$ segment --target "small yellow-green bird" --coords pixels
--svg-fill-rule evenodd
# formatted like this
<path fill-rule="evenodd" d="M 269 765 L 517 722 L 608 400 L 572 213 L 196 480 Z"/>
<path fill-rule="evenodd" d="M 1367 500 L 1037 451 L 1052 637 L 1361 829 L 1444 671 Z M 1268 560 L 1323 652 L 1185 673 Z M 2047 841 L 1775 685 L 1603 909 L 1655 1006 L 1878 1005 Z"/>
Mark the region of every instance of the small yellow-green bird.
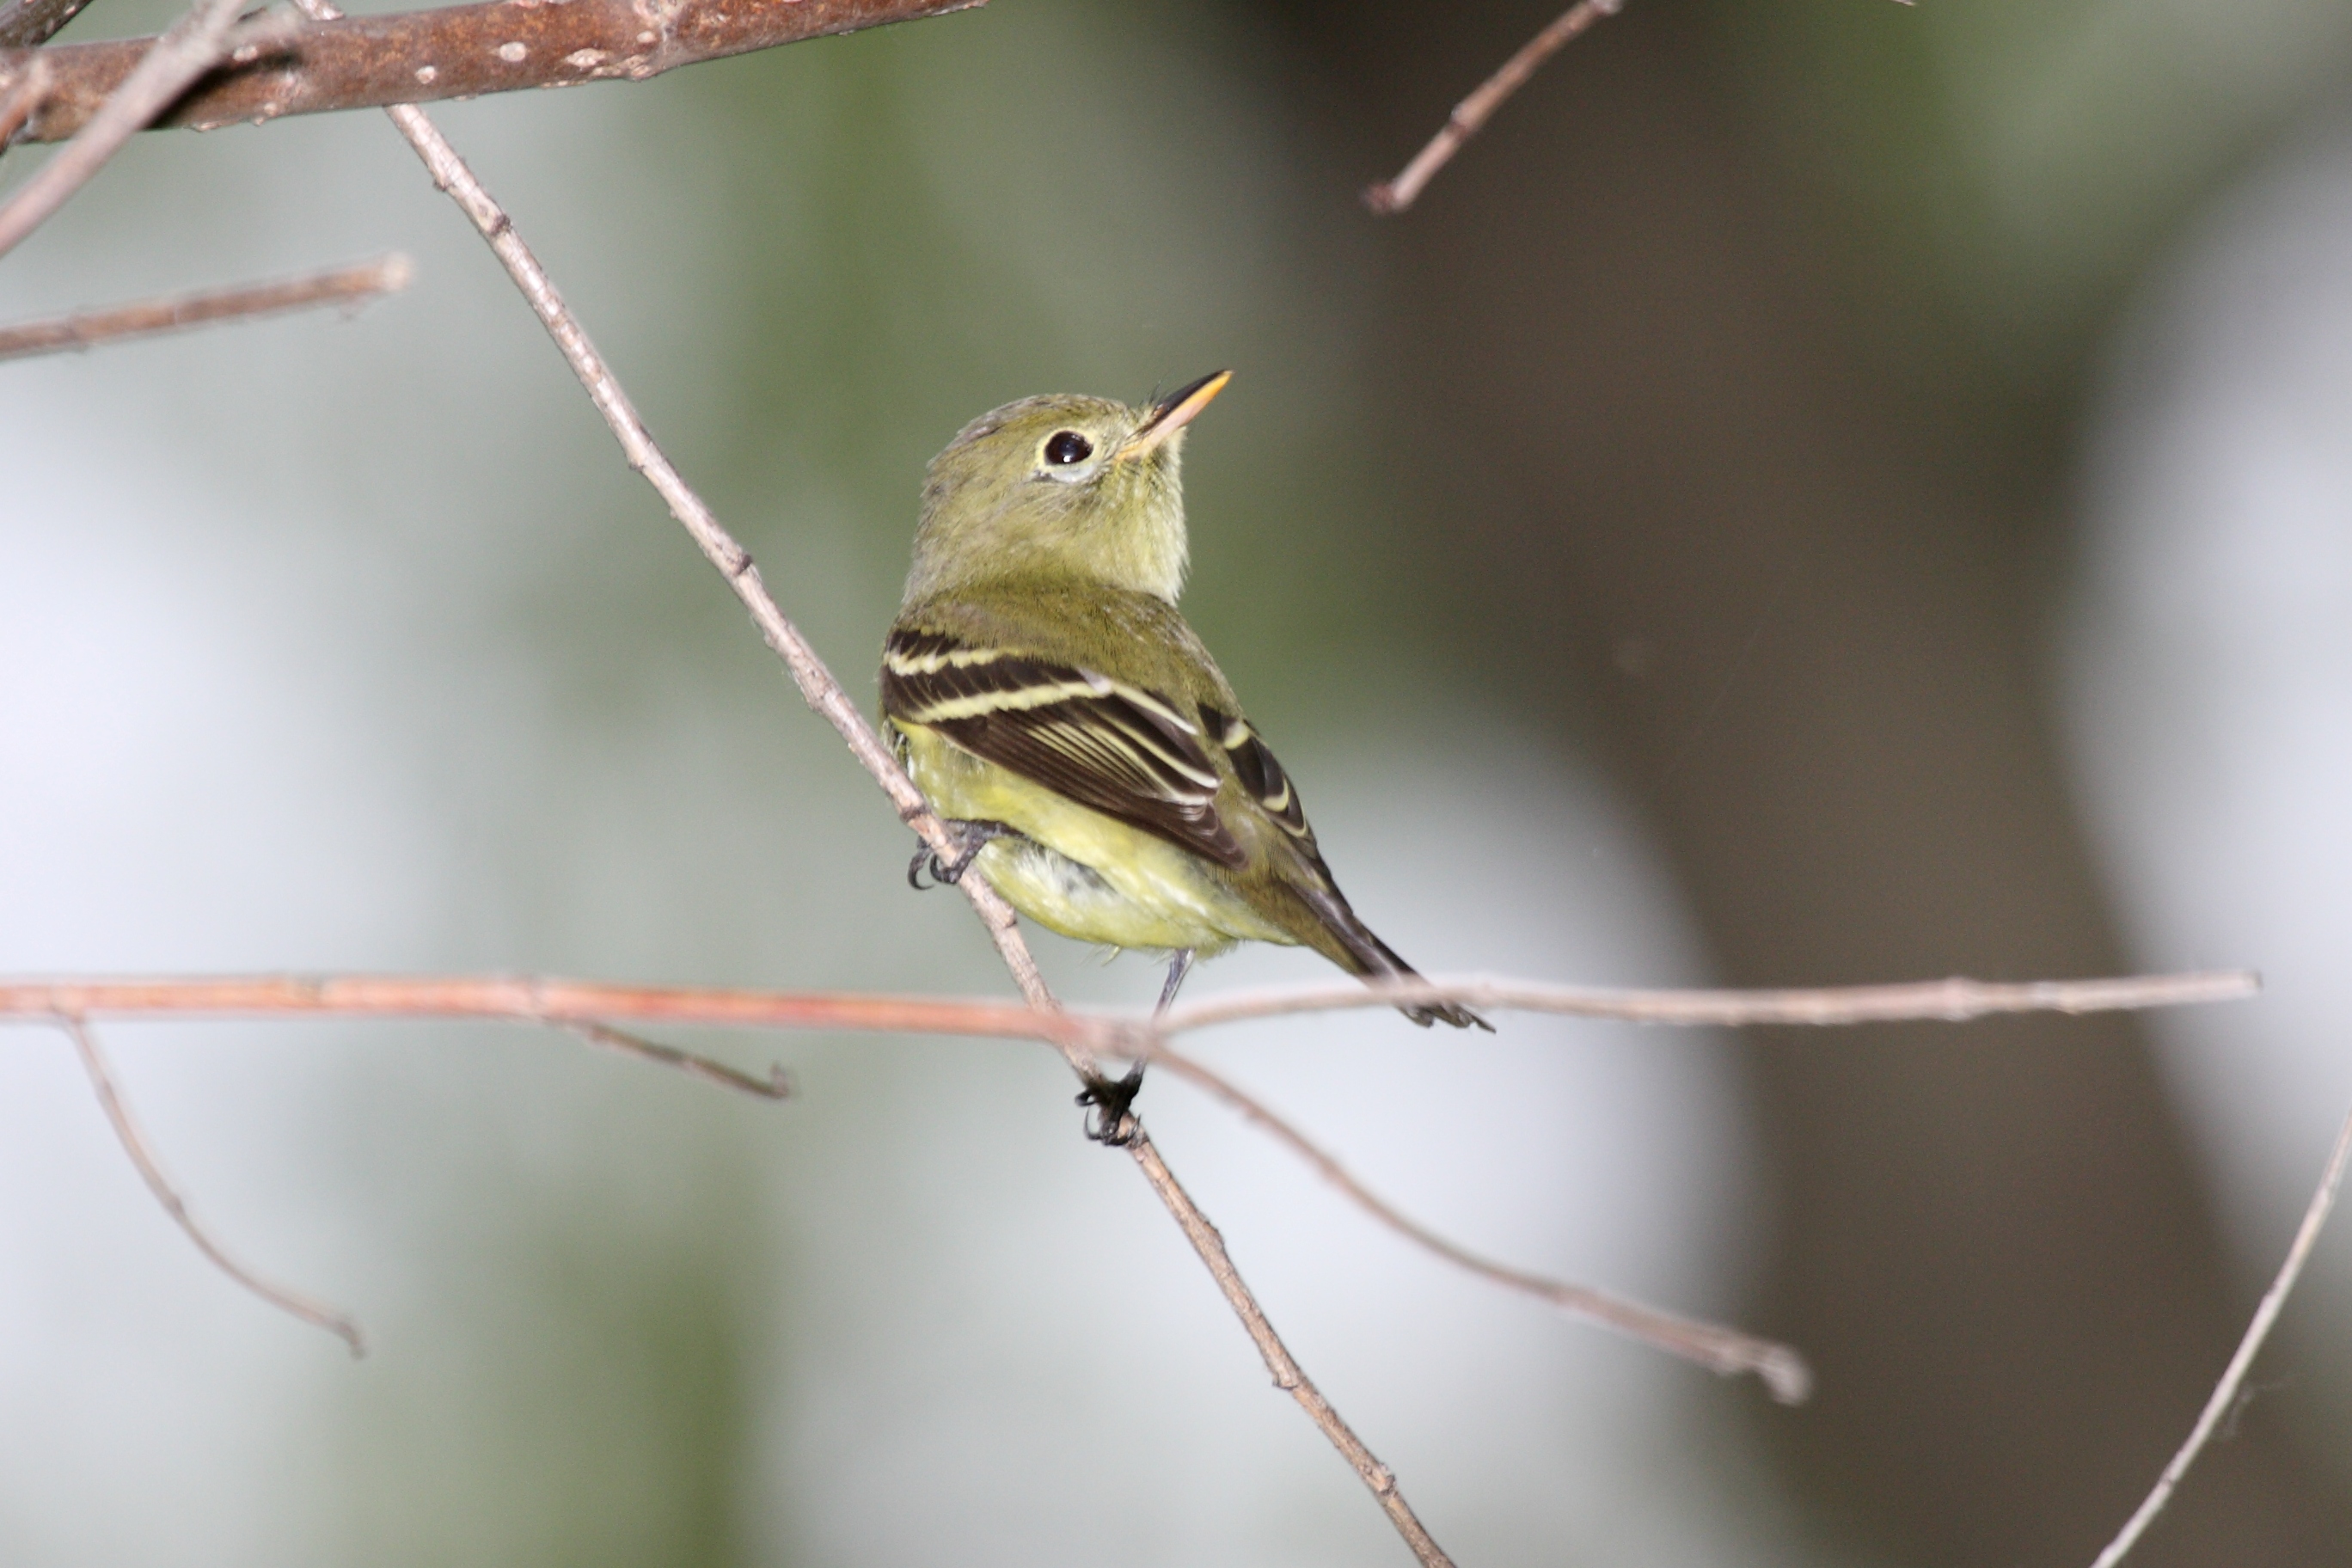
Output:
<path fill-rule="evenodd" d="M 1248 940 L 1310 946 L 1357 976 L 1418 976 L 1354 914 L 1322 858 L 1294 784 L 1246 718 L 1223 674 L 1175 606 L 1189 561 L 1179 466 L 1184 429 L 1231 379 L 1221 370 L 1142 408 L 1083 395 L 1043 395 L 1005 405 L 968 424 L 929 466 L 905 599 L 886 641 L 880 680 L 883 710 L 903 763 L 964 845 L 946 864 L 924 850 L 908 870 L 954 881 L 973 866 L 1024 916 L 1078 941 L 1171 954 L 1160 1007 L 1170 1005 L 1192 962 Z M 1443 1002 L 1401 1007 L 1415 1023 L 1487 1026 L 1475 1012 Z"/>

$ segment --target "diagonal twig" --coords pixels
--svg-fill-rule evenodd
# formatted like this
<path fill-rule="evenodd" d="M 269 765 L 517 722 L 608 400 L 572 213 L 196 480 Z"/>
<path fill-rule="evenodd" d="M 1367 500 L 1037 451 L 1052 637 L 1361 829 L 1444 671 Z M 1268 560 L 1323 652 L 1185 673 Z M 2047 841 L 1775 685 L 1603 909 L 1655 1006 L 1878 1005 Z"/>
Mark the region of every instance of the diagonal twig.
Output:
<path fill-rule="evenodd" d="M 706 1082 L 758 1098 L 779 1100 L 792 1098 L 796 1091 L 791 1075 L 780 1065 L 772 1065 L 766 1079 L 755 1077 L 709 1058 L 643 1037 L 598 1022 L 584 1020 L 565 1020 L 557 1025 L 591 1044 L 677 1070 Z"/>
<path fill-rule="evenodd" d="M 240 28 L 236 17 L 244 0 L 200 0 L 182 21 L 160 36 L 68 146 L 44 164 L 0 205 L 0 255 L 5 254 L 52 216 L 132 137 L 198 78 L 224 58 L 250 48 L 257 57 L 262 42 L 285 37 L 286 28 L 278 18 L 267 18 Z M 54 87 L 40 101 L 44 106 L 54 99 Z"/>
<path fill-rule="evenodd" d="M 2161 1511 L 2229 1409 L 2294 1285 L 2326 1223 L 2352 1159 L 2352 1114 L 2348 1114 L 2337 1134 L 2326 1166 L 2283 1264 L 2189 1434 L 2137 1510 L 2095 1561 L 2094 1568 L 2116 1568 Z"/>
<path fill-rule="evenodd" d="M 1530 1294 L 1565 1310 L 1723 1375 L 1756 1374 L 1780 1404 L 1801 1404 L 1811 1395 L 1811 1369 L 1793 1347 L 1673 1314 L 1589 1287 L 1557 1280 L 1486 1259 L 1406 1215 L 1366 1186 L 1332 1156 L 1262 1102 L 1199 1061 L 1163 1045 L 1153 1052 L 1154 1064 L 1198 1086 L 1265 1129 L 1375 1219 L 1448 1262 L 1507 1288 Z"/>
<path fill-rule="evenodd" d="M 1604 17 L 1621 11 L 1623 0 L 1580 0 L 1534 37 L 1451 111 L 1444 125 L 1394 179 L 1368 187 L 1363 194 L 1364 204 L 1376 215 L 1400 214 L 1411 205 L 1429 181 L 1554 52 Z"/>
<path fill-rule="evenodd" d="M 0 328 L 0 361 L 89 348 L 100 343 L 158 335 L 227 320 L 259 316 L 324 305 L 341 305 L 351 310 L 387 293 L 406 288 L 415 268 L 408 257 L 396 253 L 373 261 L 283 279 L 142 300 Z"/>
<path fill-rule="evenodd" d="M 404 104 L 386 110 L 434 178 L 476 225 L 545 326 L 623 447 L 630 465 L 646 478 L 740 599 L 812 707 L 829 721 L 908 824 L 935 849 L 949 850 L 948 831 L 814 651 L 769 596 L 751 557 L 664 457 L 614 374 L 508 217 L 422 110 Z M 1276 1378 L 1356 1470 L 1425 1568 L 1453 1567 L 1406 1502 L 1391 1473 L 1368 1449 L 1298 1367 L 1229 1258 L 1214 1227 L 1176 1181 L 1136 1118 L 1120 1123 L 1128 1151 L 1186 1235 Z M 1036 1012 L 1059 1010 L 1017 930 L 1013 911 L 981 877 L 968 876 L 960 880 L 1025 998 Z M 1056 1042 L 1082 1079 L 1095 1074 L 1093 1056 L 1072 1037 Z M 306 14 L 322 21 L 338 14 L 329 0 L 297 0 Z"/>
<path fill-rule="evenodd" d="M 152 1194 L 188 1237 L 213 1264 L 250 1292 L 291 1315 L 340 1337 L 356 1359 L 365 1354 L 365 1340 L 357 1321 L 337 1308 L 261 1276 L 234 1258 L 196 1217 L 166 1173 L 120 1092 L 110 1066 L 84 1018 L 68 1013 L 54 1019 L 72 1041 L 118 1140 Z"/>

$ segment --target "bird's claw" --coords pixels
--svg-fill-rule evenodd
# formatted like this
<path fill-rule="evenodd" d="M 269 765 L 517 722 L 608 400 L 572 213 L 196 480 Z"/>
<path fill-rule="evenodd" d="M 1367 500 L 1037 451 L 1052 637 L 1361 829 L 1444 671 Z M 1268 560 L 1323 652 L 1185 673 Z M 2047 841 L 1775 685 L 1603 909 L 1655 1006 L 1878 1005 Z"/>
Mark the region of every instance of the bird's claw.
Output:
<path fill-rule="evenodd" d="M 952 886 L 959 882 L 989 843 L 1003 837 L 1020 837 L 1018 830 L 1000 821 L 942 819 L 943 825 L 957 840 L 957 847 L 951 858 L 943 860 L 940 853 L 927 844 L 918 848 L 908 866 L 908 881 L 916 891 L 925 890 L 922 876 L 927 869 L 937 885 Z"/>
<path fill-rule="evenodd" d="M 1108 1147 L 1128 1147 L 1140 1131 L 1140 1121 L 1130 1113 L 1132 1105 L 1139 1091 L 1143 1079 L 1143 1068 L 1139 1065 L 1116 1080 L 1088 1074 L 1075 1103 L 1090 1110 L 1085 1130 L 1087 1138 Z"/>

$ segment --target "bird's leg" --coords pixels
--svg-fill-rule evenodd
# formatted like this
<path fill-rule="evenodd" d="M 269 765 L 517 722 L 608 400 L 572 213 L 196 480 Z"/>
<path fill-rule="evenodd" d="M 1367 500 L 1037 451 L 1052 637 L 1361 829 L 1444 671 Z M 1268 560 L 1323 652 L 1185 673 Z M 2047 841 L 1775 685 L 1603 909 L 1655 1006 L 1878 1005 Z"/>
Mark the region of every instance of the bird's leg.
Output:
<path fill-rule="evenodd" d="M 1155 1019 L 1166 1014 L 1171 1006 L 1195 960 L 1195 949 L 1177 949 L 1171 953 L 1162 991 L 1154 1013 Z"/>
<path fill-rule="evenodd" d="M 959 842 L 952 858 L 945 861 L 927 845 L 919 848 L 908 865 L 908 880 L 918 892 L 925 889 L 921 878 L 926 868 L 940 886 L 958 883 L 988 844 L 1001 838 L 1023 837 L 1018 830 L 1000 821 L 941 818 L 942 824 Z"/>
<path fill-rule="evenodd" d="M 1128 1124 L 1128 1114 L 1142 1085 L 1144 1068 L 1140 1063 L 1117 1080 L 1089 1076 L 1076 1102 L 1094 1110 L 1086 1131 L 1088 1138 L 1109 1146 L 1123 1146 L 1131 1142 L 1135 1130 Z M 1153 1016 L 1156 1019 L 1167 1014 L 1195 960 L 1195 949 L 1179 949 L 1171 953 L 1163 989 Z"/>

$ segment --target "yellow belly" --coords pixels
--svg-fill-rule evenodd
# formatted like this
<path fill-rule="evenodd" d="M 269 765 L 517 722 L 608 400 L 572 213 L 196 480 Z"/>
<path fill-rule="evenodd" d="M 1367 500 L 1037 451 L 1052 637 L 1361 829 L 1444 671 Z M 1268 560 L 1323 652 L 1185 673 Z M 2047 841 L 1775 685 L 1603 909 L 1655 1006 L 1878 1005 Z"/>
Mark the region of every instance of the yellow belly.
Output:
<path fill-rule="evenodd" d="M 1117 947 L 1165 951 L 1190 948 L 1208 956 L 1244 939 L 1296 945 L 1297 939 L 1266 921 L 1224 884 L 1212 862 L 1066 798 L 971 754 L 921 726 L 902 725 L 910 775 L 938 811 L 950 818 L 1003 822 L 1025 837 L 990 843 L 974 866 L 1020 913 L 1066 937 Z"/>

